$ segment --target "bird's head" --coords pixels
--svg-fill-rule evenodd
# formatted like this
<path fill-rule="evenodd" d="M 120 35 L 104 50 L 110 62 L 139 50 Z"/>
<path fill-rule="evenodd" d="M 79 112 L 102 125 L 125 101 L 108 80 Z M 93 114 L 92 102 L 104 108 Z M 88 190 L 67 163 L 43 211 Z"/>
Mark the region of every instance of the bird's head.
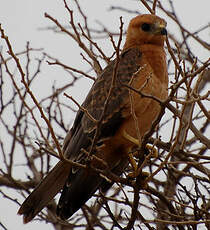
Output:
<path fill-rule="evenodd" d="M 146 44 L 151 44 L 159 46 L 163 46 L 164 44 L 165 38 L 167 34 L 166 25 L 167 24 L 164 19 L 161 18 L 155 15 L 149 14 L 144 14 L 136 17 L 131 20 L 129 25 L 128 27 L 125 45 L 124 44 L 124 49 L 126 49 L 135 46 L 140 46 Z"/>

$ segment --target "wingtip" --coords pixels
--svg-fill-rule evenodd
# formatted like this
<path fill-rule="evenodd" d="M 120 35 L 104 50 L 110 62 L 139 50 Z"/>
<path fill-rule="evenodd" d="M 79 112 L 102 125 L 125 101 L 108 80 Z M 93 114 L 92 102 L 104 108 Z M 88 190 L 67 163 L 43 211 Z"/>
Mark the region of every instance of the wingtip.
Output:
<path fill-rule="evenodd" d="M 29 217 L 31 216 L 24 215 L 23 218 L 23 223 L 26 224 L 30 222 L 33 218 Z"/>
<path fill-rule="evenodd" d="M 26 214 L 22 208 L 22 206 L 21 206 L 18 211 L 17 214 L 21 216 L 22 214 L 23 216 L 23 223 L 26 224 L 32 220 L 33 219 L 33 215 L 29 214 Z"/>

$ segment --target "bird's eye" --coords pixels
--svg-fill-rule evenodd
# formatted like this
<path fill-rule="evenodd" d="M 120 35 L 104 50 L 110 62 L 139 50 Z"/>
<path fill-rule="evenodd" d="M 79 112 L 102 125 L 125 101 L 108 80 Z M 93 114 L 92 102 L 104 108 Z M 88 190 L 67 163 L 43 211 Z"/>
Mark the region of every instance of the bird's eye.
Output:
<path fill-rule="evenodd" d="M 150 31 L 151 27 L 151 25 L 147 23 L 143 23 L 141 26 L 141 29 L 144 31 Z"/>

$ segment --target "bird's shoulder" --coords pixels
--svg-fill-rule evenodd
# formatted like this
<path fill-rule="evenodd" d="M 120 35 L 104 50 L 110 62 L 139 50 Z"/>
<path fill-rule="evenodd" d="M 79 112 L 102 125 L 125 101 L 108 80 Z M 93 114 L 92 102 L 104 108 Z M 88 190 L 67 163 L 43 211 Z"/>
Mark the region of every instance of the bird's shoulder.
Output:
<path fill-rule="evenodd" d="M 106 68 L 102 72 L 92 87 L 86 99 L 83 104 L 83 107 L 97 120 L 99 120 L 104 109 L 104 105 L 108 97 L 108 102 L 103 116 L 103 123 L 105 123 L 109 120 L 115 117 L 118 112 L 122 109 L 125 103 L 125 99 L 128 100 L 128 88 L 124 85 L 128 85 L 134 73 L 136 73 L 140 67 L 140 60 L 142 55 L 141 51 L 137 48 L 131 48 L 122 52 L 118 59 L 116 58 L 108 64 Z M 92 131 L 95 126 L 93 122 L 85 115 L 82 119 L 82 124 L 84 129 L 88 132 Z M 112 87 L 111 94 L 110 91 L 111 86 Z"/>

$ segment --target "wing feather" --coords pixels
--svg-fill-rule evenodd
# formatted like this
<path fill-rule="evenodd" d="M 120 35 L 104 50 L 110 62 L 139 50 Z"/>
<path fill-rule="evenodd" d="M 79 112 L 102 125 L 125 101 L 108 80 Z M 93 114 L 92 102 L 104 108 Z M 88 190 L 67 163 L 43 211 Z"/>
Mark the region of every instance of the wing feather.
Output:
<path fill-rule="evenodd" d="M 124 118 L 122 114 L 123 108 L 128 104 L 129 92 L 127 87 L 123 87 L 122 83 L 128 85 L 134 73 L 138 71 L 139 67 L 139 61 L 142 56 L 138 48 L 132 48 L 122 53 L 119 60 L 115 84 L 108 102 L 106 110 L 103 117 L 99 140 L 105 138 L 111 138 L 116 132 L 122 123 Z M 91 170 L 79 169 L 70 173 L 63 190 L 57 208 L 57 214 L 63 219 L 67 219 L 77 211 L 95 192 L 100 187 L 104 191 L 111 187 L 112 183 L 108 183 L 101 177 Z M 72 129 L 72 138 L 65 150 L 65 154 L 67 158 L 83 161 L 87 156 L 79 151 L 82 148 L 86 148 L 87 151 L 96 127 L 96 124 L 83 112 L 79 111 L 76 118 L 75 123 Z M 100 119 L 103 112 L 105 102 L 109 93 L 111 85 L 114 70 L 117 60 L 115 60 L 107 66 L 94 84 L 85 101 L 82 106 L 97 120 Z M 122 161 L 113 163 L 112 171 L 120 175 L 127 164 L 127 160 L 122 159 Z"/>

